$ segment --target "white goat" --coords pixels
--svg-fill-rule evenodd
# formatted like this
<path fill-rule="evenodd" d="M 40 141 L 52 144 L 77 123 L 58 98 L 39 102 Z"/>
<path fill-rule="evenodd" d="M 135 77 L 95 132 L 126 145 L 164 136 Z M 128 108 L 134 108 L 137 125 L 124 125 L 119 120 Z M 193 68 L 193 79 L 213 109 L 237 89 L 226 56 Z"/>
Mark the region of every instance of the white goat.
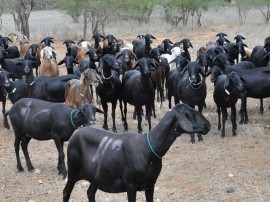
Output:
<path fill-rule="evenodd" d="M 170 69 L 174 69 L 176 68 L 175 63 L 176 62 L 172 62 L 177 56 L 181 55 L 182 52 L 186 52 L 184 50 L 179 47 L 175 47 L 171 50 L 171 54 L 162 54 L 161 57 L 163 57 L 167 59 L 170 67 Z M 171 62 L 173 63 L 170 63 Z"/>

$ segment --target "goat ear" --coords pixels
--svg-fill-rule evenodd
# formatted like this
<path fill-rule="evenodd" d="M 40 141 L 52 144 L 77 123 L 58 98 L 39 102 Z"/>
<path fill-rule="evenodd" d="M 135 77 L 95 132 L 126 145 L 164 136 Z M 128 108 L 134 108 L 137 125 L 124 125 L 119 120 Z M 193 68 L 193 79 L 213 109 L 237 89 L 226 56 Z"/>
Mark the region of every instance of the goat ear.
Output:
<path fill-rule="evenodd" d="M 7 37 L 8 41 L 13 42 L 9 37 Z"/>
<path fill-rule="evenodd" d="M 66 61 L 62 60 L 56 65 L 61 65 Z"/>
<path fill-rule="evenodd" d="M 96 112 L 104 114 L 104 113 L 105 112 L 100 109 L 96 107 L 95 108 Z"/>
<path fill-rule="evenodd" d="M 176 61 L 176 58 L 174 59 L 167 64 L 170 64 Z"/>
<path fill-rule="evenodd" d="M 132 51 L 131 55 L 134 56 L 134 59 L 137 60 L 137 57 Z"/>
<path fill-rule="evenodd" d="M 193 46 L 191 42 L 189 42 L 190 45 L 193 49 Z"/>
<path fill-rule="evenodd" d="M 99 36 L 104 40 L 105 40 L 105 37 L 102 35 Z"/>
<path fill-rule="evenodd" d="M 116 60 L 117 59 L 122 56 L 123 56 L 123 52 L 121 50 L 119 53 L 118 51 L 115 55 Z"/>
<path fill-rule="evenodd" d="M 248 48 L 248 46 L 244 43 L 243 42 L 243 46 Z"/>
<path fill-rule="evenodd" d="M 199 70 L 200 70 L 201 75 L 204 77 L 206 77 L 205 71 L 203 67 L 204 66 L 200 66 Z"/>
<path fill-rule="evenodd" d="M 173 43 L 170 39 L 169 42 L 170 44 L 174 44 Z"/>
<path fill-rule="evenodd" d="M 179 126 L 183 129 L 181 130 L 187 131 L 185 132 L 192 133 L 194 131 L 192 123 L 182 114 L 179 114 L 177 117 Z"/>
<path fill-rule="evenodd" d="M 152 38 L 156 40 L 156 39 L 152 34 L 151 37 Z"/>

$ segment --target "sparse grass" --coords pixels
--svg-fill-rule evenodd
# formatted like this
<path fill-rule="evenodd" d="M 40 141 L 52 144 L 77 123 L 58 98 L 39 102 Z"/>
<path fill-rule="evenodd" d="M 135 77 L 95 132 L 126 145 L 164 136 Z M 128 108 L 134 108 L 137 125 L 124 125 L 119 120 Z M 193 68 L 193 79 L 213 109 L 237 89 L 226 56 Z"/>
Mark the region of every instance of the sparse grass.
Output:
<path fill-rule="evenodd" d="M 248 18 L 243 26 L 238 23 L 238 15 L 235 7 L 224 7 L 218 10 L 210 9 L 203 14 L 202 19 L 202 27 L 197 27 L 195 20 L 193 29 L 192 26 L 191 19 L 187 26 L 183 27 L 180 23 L 179 26 L 173 29 L 169 24 L 165 23 L 157 13 L 159 11 L 155 11 L 149 23 L 140 23 L 130 20 L 127 21 L 123 20 L 119 20 L 114 22 L 110 22 L 106 28 L 107 33 L 111 33 L 118 37 L 132 36 L 136 37 L 137 33 L 151 33 L 157 36 L 177 36 L 179 40 L 185 37 L 189 37 L 191 33 L 197 33 L 209 31 L 210 32 L 224 32 L 228 34 L 228 37 L 232 42 L 234 35 L 241 34 L 245 36 L 247 40 L 246 42 L 248 46 L 253 47 L 258 44 L 262 44 L 264 39 L 269 35 L 269 26 L 265 25 L 262 17 L 258 10 L 254 9 L 248 13 Z M 63 40 L 70 38 L 74 40 L 78 40 L 82 38 L 82 31 L 83 29 L 82 24 L 77 24 L 73 23 L 72 19 L 63 12 L 54 10 L 50 11 L 33 11 L 30 16 L 29 21 L 31 32 L 32 41 L 38 41 L 46 36 L 51 36 L 58 40 Z M 14 23 L 11 15 L 5 14 L 2 16 L 3 22 L 3 29 L 1 34 L 6 35 L 14 31 Z M 92 35 L 90 26 L 88 32 L 87 39 L 91 39 Z M 215 39 L 215 36 L 213 36 L 207 40 Z"/>

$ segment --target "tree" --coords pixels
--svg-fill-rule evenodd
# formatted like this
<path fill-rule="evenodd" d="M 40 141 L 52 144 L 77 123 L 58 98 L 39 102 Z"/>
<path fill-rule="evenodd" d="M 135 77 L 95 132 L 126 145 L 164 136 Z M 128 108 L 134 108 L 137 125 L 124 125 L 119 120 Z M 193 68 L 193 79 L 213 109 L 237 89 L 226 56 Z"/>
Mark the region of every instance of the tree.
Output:
<path fill-rule="evenodd" d="M 24 35 L 29 39 L 30 39 L 30 32 L 28 20 L 34 6 L 34 4 L 35 0 L 3 0 L 2 6 L 3 4 L 8 11 L 8 12 L 12 14 L 15 26 L 15 30 Z"/>
<path fill-rule="evenodd" d="M 71 16 L 78 16 L 76 17 L 82 16 L 83 20 L 83 38 L 86 38 L 86 35 L 88 27 L 88 23 L 91 22 L 91 26 L 92 32 L 93 34 L 101 31 L 104 35 L 105 33 L 105 26 L 114 15 L 118 14 L 118 11 L 122 9 L 124 4 L 129 0 L 121 0 L 117 1 L 111 0 L 75 0 L 77 1 L 71 0 L 59 0 L 57 5 L 59 9 L 66 11 L 67 14 Z"/>
<path fill-rule="evenodd" d="M 256 8 L 260 11 L 264 18 L 265 24 L 268 24 L 270 20 L 270 0 L 258 0 L 254 2 L 254 4 L 255 8 Z"/>
<path fill-rule="evenodd" d="M 244 24 L 246 20 L 247 15 L 251 8 L 252 2 L 254 0 L 235 0 L 236 6 L 238 11 L 239 21 L 240 24 Z"/>
<path fill-rule="evenodd" d="M 203 0 L 205 1 L 199 0 L 162 0 L 161 3 L 164 9 L 165 13 L 165 18 L 164 16 L 165 21 L 170 23 L 173 26 L 177 26 L 181 21 L 183 26 L 187 25 L 190 15 L 192 16 L 192 20 L 194 17 L 199 27 L 201 26 L 201 19 L 203 12 L 204 11 L 205 11 L 211 6 L 221 2 L 220 0 Z"/>
<path fill-rule="evenodd" d="M 18 16 L 20 21 L 21 29 L 21 33 L 27 37 L 27 39 L 30 39 L 30 33 L 29 22 L 29 17 L 31 13 L 34 6 L 34 1 L 36 0 L 18 0 L 17 9 Z"/>
<path fill-rule="evenodd" d="M 158 0 L 138 0 L 134 1 L 130 0 L 126 2 L 126 3 L 122 10 L 123 14 L 125 17 L 126 18 L 134 19 L 138 21 L 140 23 L 148 23 L 151 15 L 155 6 L 156 5 L 157 5 Z"/>

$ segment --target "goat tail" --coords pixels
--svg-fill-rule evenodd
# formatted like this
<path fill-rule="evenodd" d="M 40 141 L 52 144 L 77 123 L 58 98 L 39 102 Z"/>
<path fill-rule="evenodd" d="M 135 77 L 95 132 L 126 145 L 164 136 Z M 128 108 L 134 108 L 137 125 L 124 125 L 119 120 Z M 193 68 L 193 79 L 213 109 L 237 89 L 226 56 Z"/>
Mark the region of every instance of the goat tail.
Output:
<path fill-rule="evenodd" d="M 4 117 L 3 124 L 4 128 L 9 129 L 10 129 L 10 126 L 9 125 L 7 116 L 9 115 L 9 111 L 8 111 L 4 113 L 3 116 Z"/>

